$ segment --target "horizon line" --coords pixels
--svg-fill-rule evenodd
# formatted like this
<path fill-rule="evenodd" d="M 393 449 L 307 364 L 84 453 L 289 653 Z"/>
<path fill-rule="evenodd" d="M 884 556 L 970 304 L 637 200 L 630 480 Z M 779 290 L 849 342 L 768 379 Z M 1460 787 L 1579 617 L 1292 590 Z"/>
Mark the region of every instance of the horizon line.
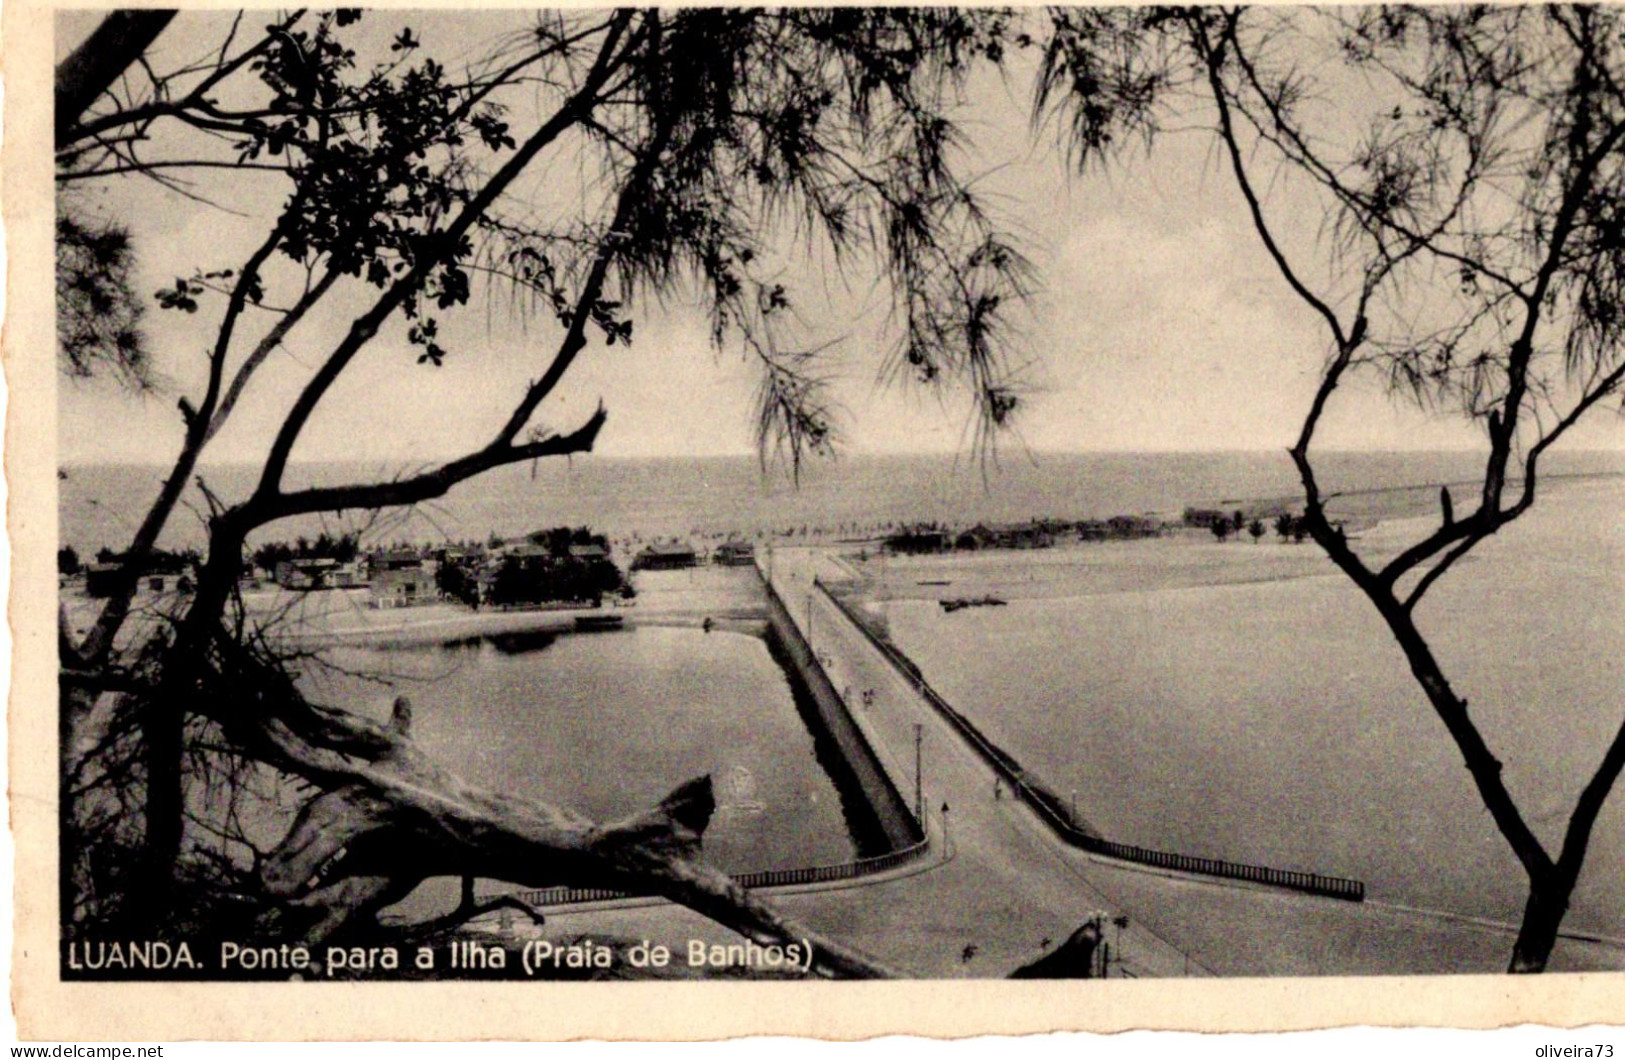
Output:
<path fill-rule="evenodd" d="M 970 466 L 1028 457 L 1133 456 L 1167 456 L 1288 455 L 1287 446 L 1260 448 L 1213 448 L 1191 449 L 1157 448 L 1103 448 L 1071 449 L 1026 447 L 994 454 L 986 458 L 971 452 L 946 450 L 880 450 L 856 449 L 804 460 L 802 467 L 814 467 L 853 458 L 934 458 L 963 460 Z M 572 454 L 572 458 L 619 462 L 658 461 L 728 461 L 749 460 L 761 462 L 761 454 L 749 451 L 691 454 Z M 1461 447 L 1424 447 L 1410 448 L 1376 447 L 1368 448 L 1326 448 L 1319 455 L 1473 455 L 1487 450 Z M 118 466 L 165 468 L 173 465 L 169 460 L 68 458 L 58 460 L 57 467 Z M 391 462 L 389 458 L 350 457 L 289 460 L 289 466 L 333 464 L 371 464 Z M 1625 445 L 1554 451 L 1567 454 L 1604 454 L 1625 456 Z M 457 457 L 450 456 L 423 458 L 392 458 L 404 466 L 430 467 Z M 241 467 L 260 466 L 259 460 L 199 460 L 202 467 Z M 767 463 L 774 467 L 784 462 L 770 459 Z"/>

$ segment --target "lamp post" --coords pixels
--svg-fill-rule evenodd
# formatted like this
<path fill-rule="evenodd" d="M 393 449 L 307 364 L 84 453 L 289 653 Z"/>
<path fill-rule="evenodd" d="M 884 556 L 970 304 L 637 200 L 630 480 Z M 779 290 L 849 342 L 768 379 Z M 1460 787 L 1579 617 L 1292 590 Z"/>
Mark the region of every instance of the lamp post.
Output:
<path fill-rule="evenodd" d="M 923 808 L 922 742 L 923 738 L 923 723 L 914 723 L 916 759 L 916 780 L 915 813 L 916 820 L 924 827 Z"/>
<path fill-rule="evenodd" d="M 1109 947 L 1104 929 L 1109 914 L 1104 911 L 1096 911 L 1089 916 L 1088 924 L 1094 928 L 1096 946 L 1092 958 L 1092 972 L 1094 977 L 1104 979 L 1108 975 Z"/>

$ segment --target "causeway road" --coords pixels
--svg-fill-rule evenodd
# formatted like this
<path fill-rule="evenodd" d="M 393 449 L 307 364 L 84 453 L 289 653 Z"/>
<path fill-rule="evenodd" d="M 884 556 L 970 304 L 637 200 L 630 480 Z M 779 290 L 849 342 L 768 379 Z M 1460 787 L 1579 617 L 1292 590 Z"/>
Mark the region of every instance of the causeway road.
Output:
<path fill-rule="evenodd" d="M 921 789 L 933 849 L 920 863 L 866 880 L 768 892 L 785 914 L 921 978 L 1001 977 L 1042 955 L 1096 913 L 1127 918 L 1126 928 L 1108 927 L 1113 977 L 1408 974 L 1499 971 L 1506 963 L 1516 925 L 1370 900 L 1354 903 L 1125 864 L 1083 852 L 1063 842 L 1023 803 L 995 793 L 995 772 L 865 638 L 813 583 L 848 580 L 853 575 L 829 552 L 809 548 L 773 550 L 769 578 L 813 647 L 905 799 L 914 800 L 916 730 L 919 734 Z M 728 941 L 732 933 L 690 911 L 662 903 L 608 903 L 602 906 L 549 908 L 546 933 L 617 935 L 668 940 Z M 1625 940 L 1566 937 L 1554 951 L 1553 970 L 1625 969 Z"/>

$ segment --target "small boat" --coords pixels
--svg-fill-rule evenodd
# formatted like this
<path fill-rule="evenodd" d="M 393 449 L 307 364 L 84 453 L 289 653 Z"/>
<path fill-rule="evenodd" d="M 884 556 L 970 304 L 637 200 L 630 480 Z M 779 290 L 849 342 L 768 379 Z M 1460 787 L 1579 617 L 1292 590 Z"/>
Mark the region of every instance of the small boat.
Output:
<path fill-rule="evenodd" d="M 998 606 L 1005 606 L 1008 602 L 991 594 L 978 598 L 963 598 L 943 599 L 938 602 L 944 611 L 950 613 L 969 607 Z"/>
<path fill-rule="evenodd" d="M 576 632 L 584 632 L 614 630 L 622 628 L 624 623 L 623 617 L 619 615 L 581 615 L 575 617 L 574 624 Z"/>

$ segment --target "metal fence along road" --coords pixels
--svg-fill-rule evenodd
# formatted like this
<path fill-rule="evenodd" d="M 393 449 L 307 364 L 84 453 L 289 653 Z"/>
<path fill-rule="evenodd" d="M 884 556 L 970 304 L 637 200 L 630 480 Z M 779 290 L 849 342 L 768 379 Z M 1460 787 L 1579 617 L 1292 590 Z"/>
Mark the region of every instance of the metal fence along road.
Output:
<path fill-rule="evenodd" d="M 850 880 L 872 875 L 903 865 L 923 855 L 929 850 L 930 842 L 927 838 L 905 848 L 872 857 L 834 864 L 781 870 L 766 870 L 732 875 L 732 879 L 742 887 L 755 889 Z M 573 888 L 561 887 L 516 892 L 511 896 L 530 905 L 540 907 L 655 896 L 600 888 Z"/>

